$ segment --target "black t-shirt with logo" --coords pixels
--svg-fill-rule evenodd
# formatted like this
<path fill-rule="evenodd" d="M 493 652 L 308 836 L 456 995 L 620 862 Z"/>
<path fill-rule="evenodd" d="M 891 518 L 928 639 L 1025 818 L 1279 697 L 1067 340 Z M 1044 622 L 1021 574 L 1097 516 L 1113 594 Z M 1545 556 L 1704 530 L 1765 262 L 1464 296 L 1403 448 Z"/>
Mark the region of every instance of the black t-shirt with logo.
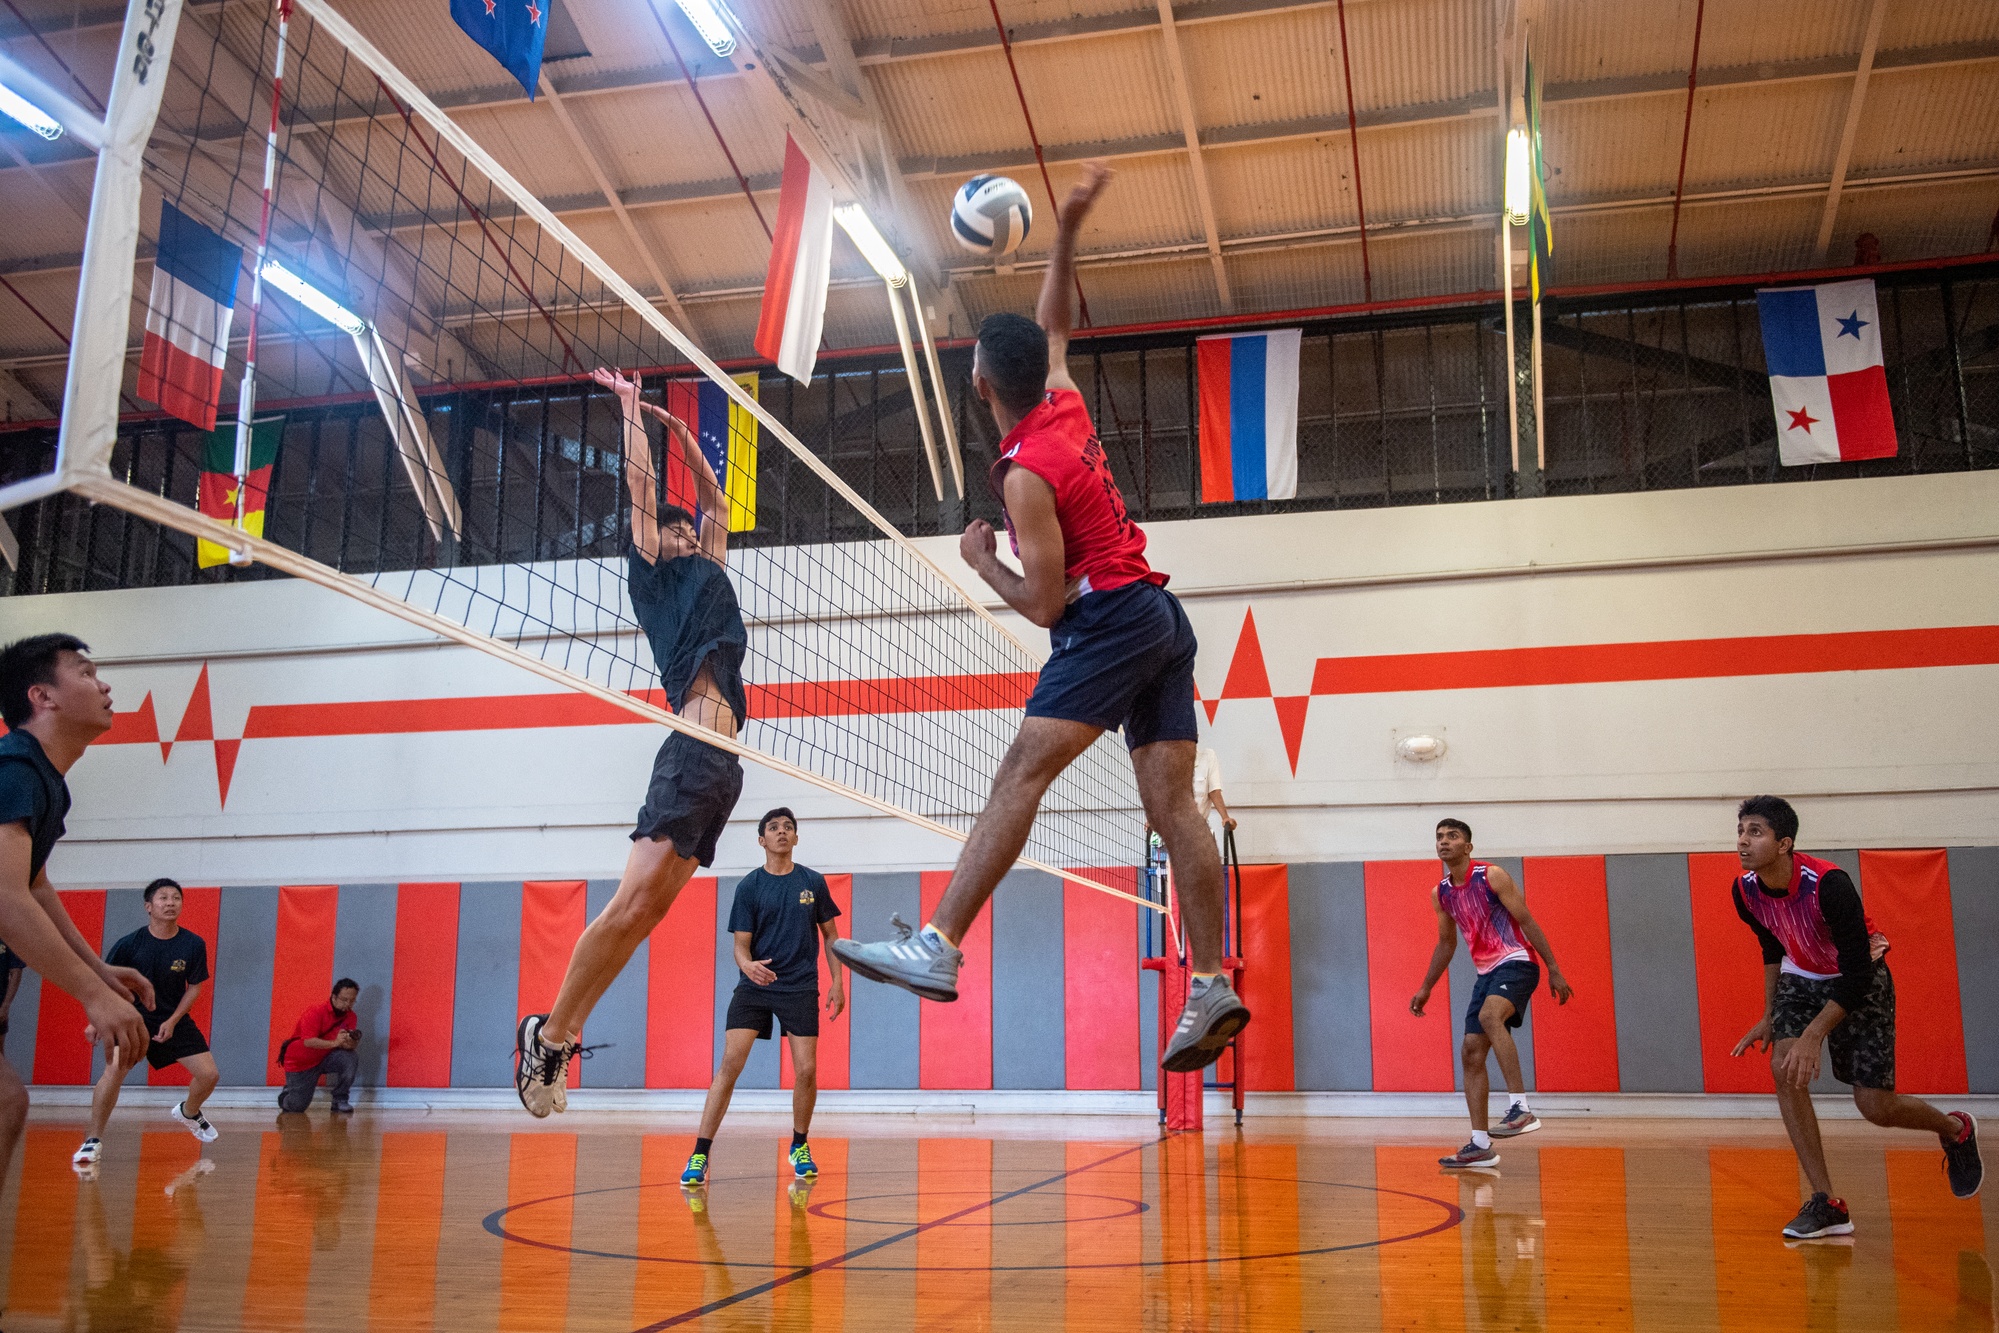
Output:
<path fill-rule="evenodd" d="M 777 877 L 762 869 L 754 870 L 738 884 L 727 926 L 730 932 L 751 932 L 751 959 L 766 960 L 777 980 L 761 988 L 744 976 L 738 986 L 762 993 L 816 991 L 818 982 L 819 925 L 841 915 L 820 872 L 796 864 L 790 873 Z"/>
<path fill-rule="evenodd" d="M 148 927 L 142 927 L 116 942 L 105 957 L 109 965 L 132 967 L 151 980 L 155 994 L 155 1008 L 143 1011 L 151 1025 L 157 1026 L 177 1008 L 188 987 L 209 980 L 206 945 L 202 938 L 186 928 L 178 929 L 172 937 L 164 939 L 155 936 Z"/>
<path fill-rule="evenodd" d="M 30 884 L 40 875 L 55 845 L 65 832 L 64 820 L 70 808 L 70 795 L 64 777 L 49 761 L 38 739 L 31 732 L 18 728 L 0 737 L 0 824 L 25 823 L 31 839 Z"/>

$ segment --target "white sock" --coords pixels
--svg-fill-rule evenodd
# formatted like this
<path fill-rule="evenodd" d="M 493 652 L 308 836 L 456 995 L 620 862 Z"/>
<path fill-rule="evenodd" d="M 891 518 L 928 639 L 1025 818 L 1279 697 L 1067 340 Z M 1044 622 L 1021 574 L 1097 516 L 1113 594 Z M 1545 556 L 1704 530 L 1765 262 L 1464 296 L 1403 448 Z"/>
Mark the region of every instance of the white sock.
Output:
<path fill-rule="evenodd" d="M 1531 1109 L 1524 1095 L 1520 1094 L 1512 1094 L 1510 1106 L 1531 1113 Z"/>
<path fill-rule="evenodd" d="M 1487 1131 L 1474 1130 L 1471 1135 L 1471 1139 L 1474 1146 L 1481 1150 L 1488 1149 L 1493 1145 L 1490 1135 Z"/>
<path fill-rule="evenodd" d="M 936 948 L 941 951 L 957 947 L 933 925 L 926 924 L 920 933 L 924 937 Z"/>

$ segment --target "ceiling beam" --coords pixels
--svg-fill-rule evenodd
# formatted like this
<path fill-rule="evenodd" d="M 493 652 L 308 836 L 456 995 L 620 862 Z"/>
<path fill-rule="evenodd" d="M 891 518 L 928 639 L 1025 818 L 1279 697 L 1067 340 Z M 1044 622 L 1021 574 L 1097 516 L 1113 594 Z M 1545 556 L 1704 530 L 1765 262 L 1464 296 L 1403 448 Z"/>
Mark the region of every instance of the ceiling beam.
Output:
<path fill-rule="evenodd" d="M 1816 264 L 1823 265 L 1827 256 L 1844 186 L 1888 0 L 1873 0 L 1852 87 L 1849 94 L 1847 110 L 1814 249 Z"/>
<path fill-rule="evenodd" d="M 1164 48 L 1163 59 L 1181 124 L 1183 144 L 1189 158 L 1191 177 L 1209 254 L 1210 263 L 1221 307 L 1226 312 L 1234 312 L 1234 304 L 1227 273 L 1197 119 L 1193 108 L 1171 0 L 1157 0 L 1160 32 Z"/>

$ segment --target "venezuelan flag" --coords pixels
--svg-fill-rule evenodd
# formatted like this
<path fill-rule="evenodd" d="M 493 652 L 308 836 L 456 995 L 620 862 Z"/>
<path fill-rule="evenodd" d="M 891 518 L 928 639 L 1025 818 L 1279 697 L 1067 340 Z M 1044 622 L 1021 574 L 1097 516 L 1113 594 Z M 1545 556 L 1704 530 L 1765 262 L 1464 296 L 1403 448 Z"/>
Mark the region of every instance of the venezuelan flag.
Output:
<path fill-rule="evenodd" d="M 669 382 L 666 407 L 692 429 L 731 504 L 730 532 L 753 531 L 757 520 L 758 423 L 752 414 L 732 401 L 719 384 L 704 380 Z M 666 450 L 666 502 L 694 511 L 697 492 L 692 475 L 675 450 Z M 732 378 L 752 399 L 759 399 L 759 376 L 752 371 Z"/>

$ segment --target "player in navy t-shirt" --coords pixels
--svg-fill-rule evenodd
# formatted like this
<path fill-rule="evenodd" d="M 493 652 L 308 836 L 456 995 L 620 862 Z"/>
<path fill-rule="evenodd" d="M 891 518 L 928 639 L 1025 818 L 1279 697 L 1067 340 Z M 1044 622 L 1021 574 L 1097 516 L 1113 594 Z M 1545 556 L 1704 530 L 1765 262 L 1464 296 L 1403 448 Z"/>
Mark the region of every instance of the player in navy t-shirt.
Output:
<path fill-rule="evenodd" d="M 708 1093 L 696 1144 L 680 1180 L 684 1188 L 705 1185 L 711 1145 L 755 1041 L 771 1037 L 774 1020 L 788 1040 L 794 1076 L 793 1137 L 787 1154 L 797 1180 L 812 1180 L 818 1172 L 806 1139 L 816 1100 L 816 1052 L 819 1029 L 819 948 L 822 935 L 829 945 L 838 938 L 836 920 L 841 914 L 821 873 L 795 863 L 792 854 L 798 840 L 798 824 L 791 809 L 778 806 L 759 820 L 758 839 L 765 852 L 765 865 L 739 881 L 727 923 L 741 977 L 726 1012 L 723 1060 Z M 829 949 L 828 1019 L 837 1018 L 846 1006 L 840 970 Z"/>

